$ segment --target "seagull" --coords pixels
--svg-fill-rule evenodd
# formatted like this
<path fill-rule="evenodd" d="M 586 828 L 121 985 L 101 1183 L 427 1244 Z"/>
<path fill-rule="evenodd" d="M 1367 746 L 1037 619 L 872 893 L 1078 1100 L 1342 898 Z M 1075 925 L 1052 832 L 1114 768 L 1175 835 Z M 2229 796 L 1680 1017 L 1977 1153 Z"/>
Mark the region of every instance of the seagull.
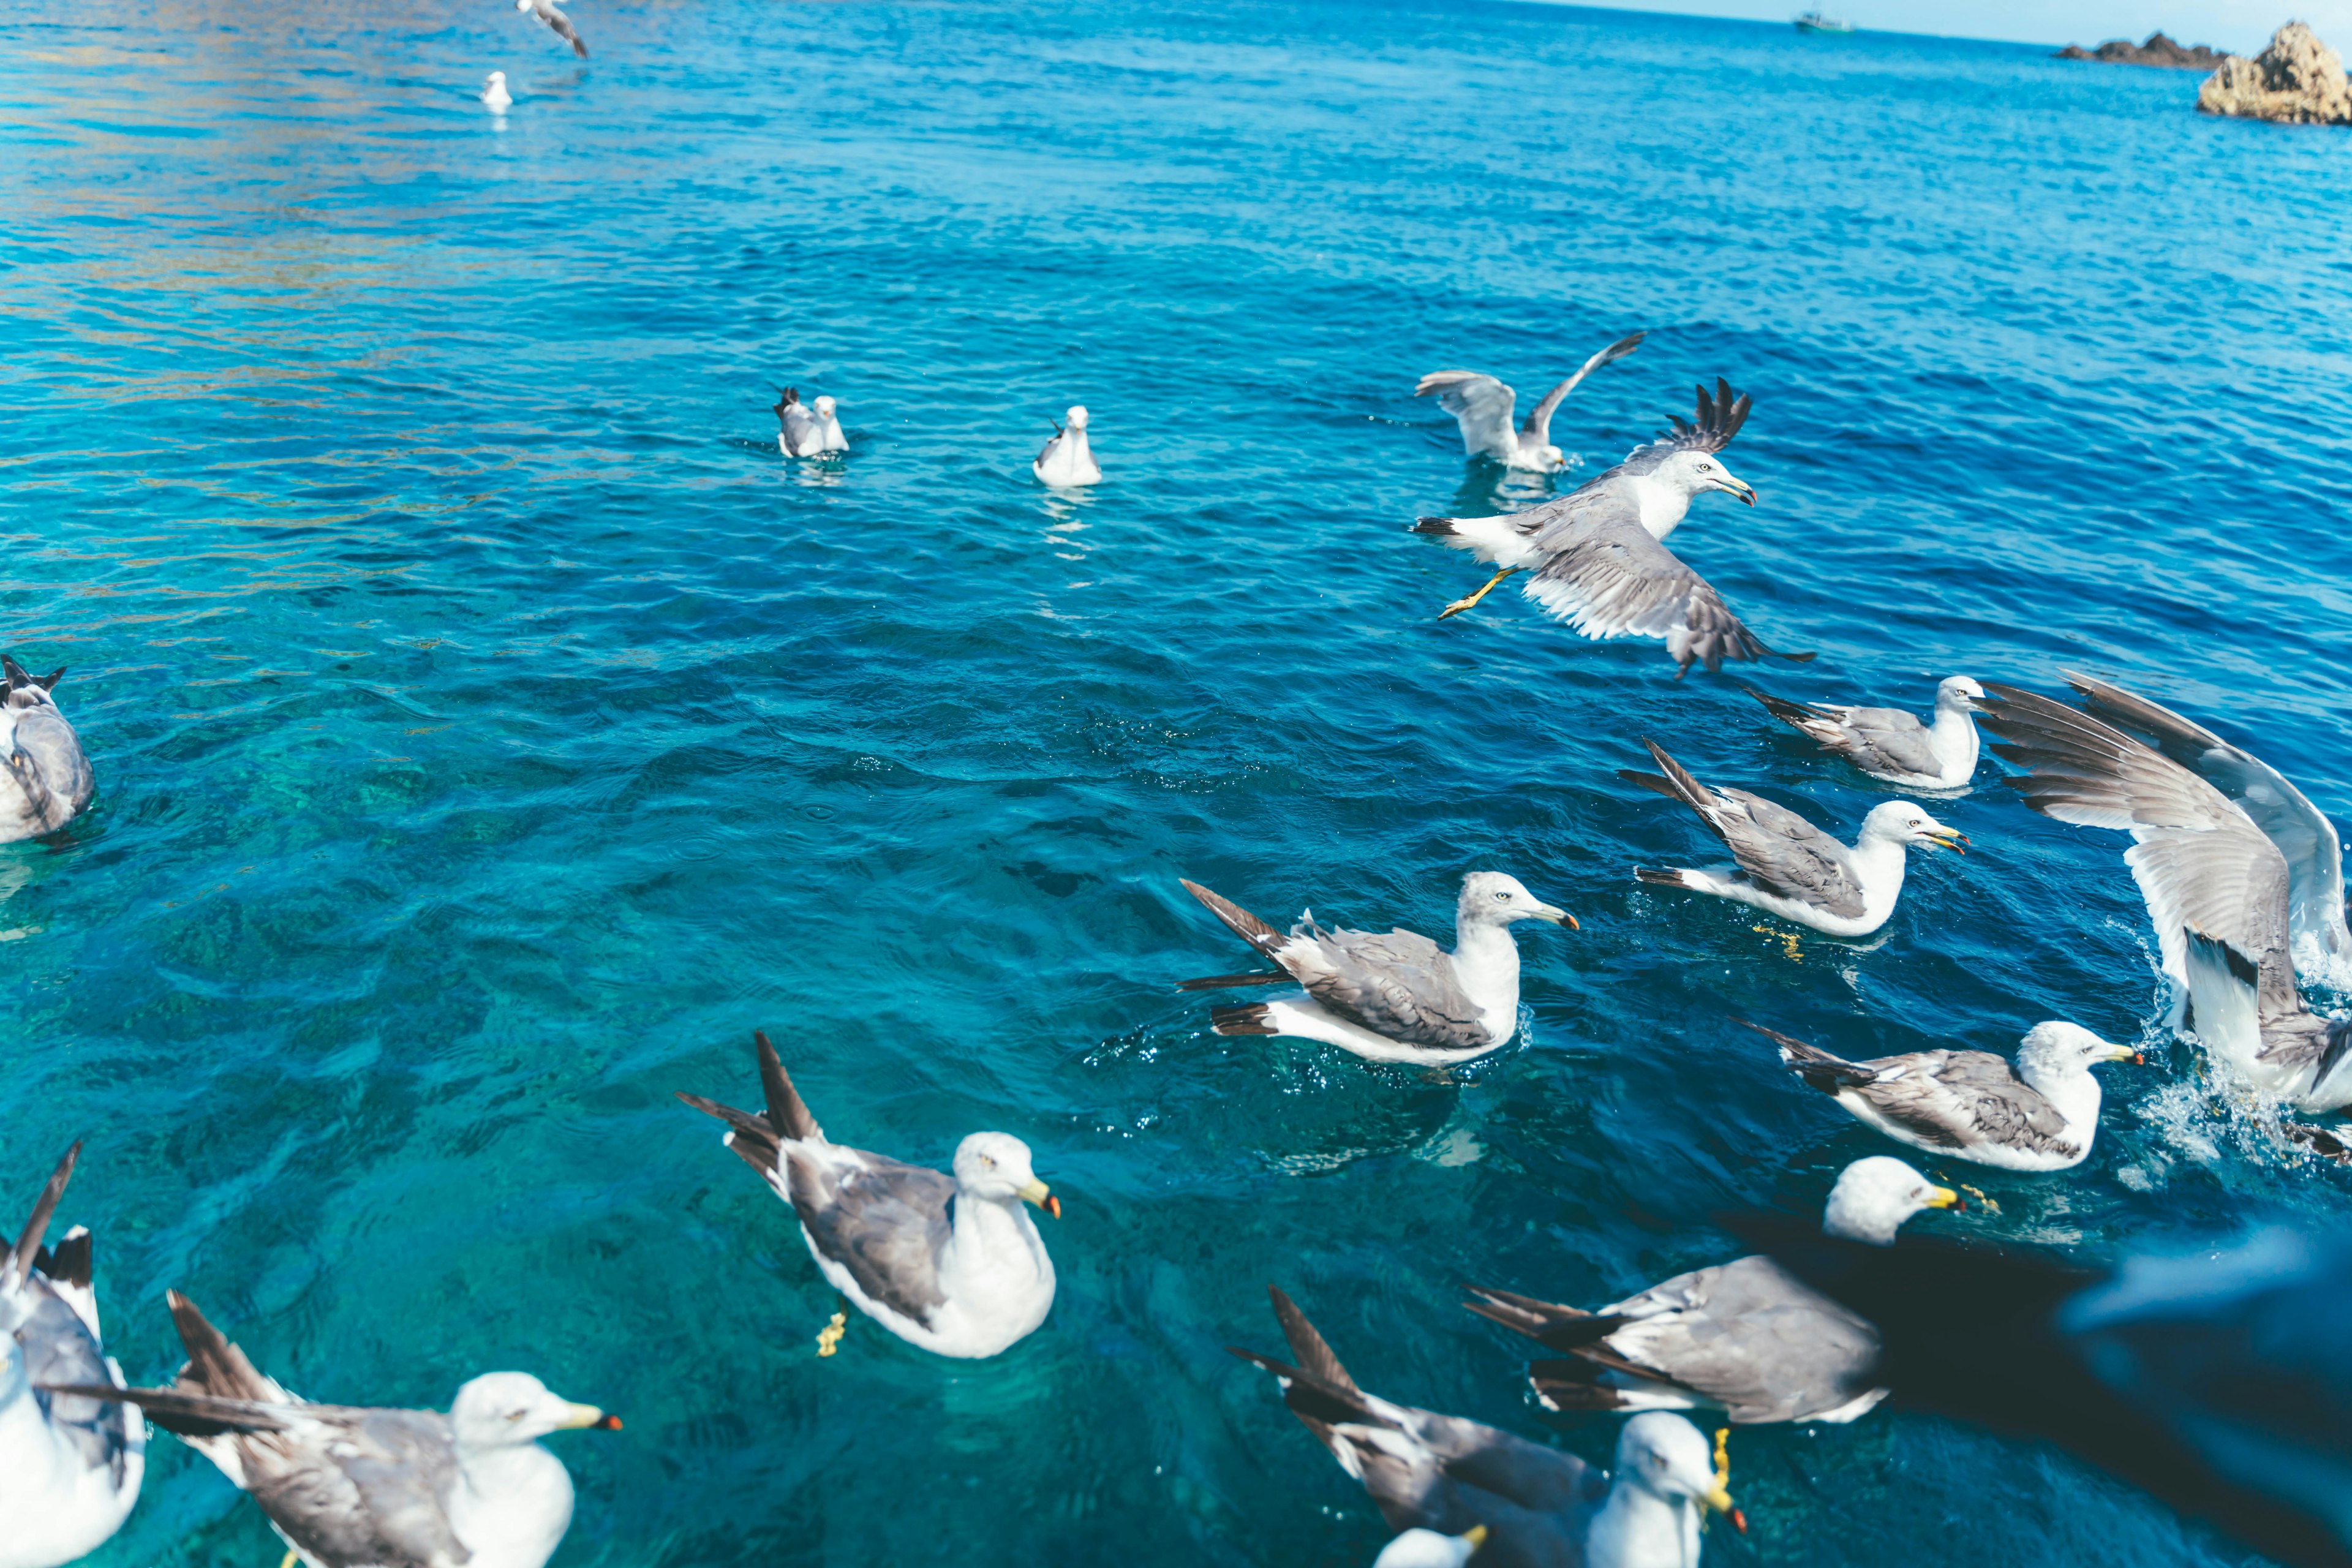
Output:
<path fill-rule="evenodd" d="M 1593 1313 L 1512 1293 L 1473 1287 L 1468 1310 L 1544 1344 L 1561 1358 L 1531 1363 L 1528 1378 L 1538 1402 L 1555 1412 L 1712 1409 L 1734 1424 L 1851 1422 L 1874 1407 L 1888 1393 L 1876 1378 L 1879 1339 L 1870 1321 L 1803 1283 L 1767 1256 L 1751 1255 L 1675 1277 Z M 1875 1155 L 1849 1164 L 1832 1187 L 1822 1228 L 1827 1235 L 1877 1247 L 1892 1246 L 1903 1223 L 1925 1208 L 1960 1208 L 1962 1200 L 1898 1159 Z"/>
<path fill-rule="evenodd" d="M 2003 1169 L 2041 1173 L 2072 1168 L 2086 1159 L 2095 1136 L 2103 1092 L 2090 1068 L 2099 1062 L 2143 1063 L 2142 1054 L 2130 1046 L 2112 1044 L 2079 1026 L 2056 1020 L 2039 1023 L 2021 1039 L 2015 1066 L 1990 1052 L 1937 1049 L 1853 1063 L 1775 1031 L 1748 1025 L 1779 1044 L 1781 1059 L 1808 1087 L 1828 1095 L 1866 1126 L 1916 1149 Z"/>
<path fill-rule="evenodd" d="M 0 699 L 0 842 L 12 842 L 51 833 L 64 827 L 94 797 L 94 776 L 76 733 L 53 700 L 52 690 L 66 671 L 63 667 L 42 678 L 32 677 L 11 658 L 0 655 L 0 673 L 5 673 L 6 691 Z"/>
<path fill-rule="evenodd" d="M 764 1117 L 679 1092 L 679 1100 L 729 1124 L 723 1142 L 794 1209 L 808 1247 L 823 1276 L 857 1309 L 905 1341 L 944 1356 L 974 1359 L 996 1355 L 1035 1330 L 1046 1316 L 1056 1289 L 1054 1265 L 1023 1204 L 1033 1204 L 1058 1219 L 1061 1204 L 1032 1173 L 1031 1151 L 1021 1141 L 998 1131 L 967 1135 L 957 1150 L 951 1176 L 829 1142 L 793 1086 L 764 1032 L 754 1036 L 766 1106 Z"/>
<path fill-rule="evenodd" d="M 1867 813 L 1854 844 L 1849 847 L 1792 811 L 1745 791 L 1703 785 L 1654 743 L 1643 741 L 1665 776 L 1620 769 L 1619 777 L 1687 805 L 1730 849 L 1737 864 L 1699 869 L 1636 868 L 1635 876 L 1644 883 L 1681 888 L 1743 902 L 1832 936 L 1856 937 L 1876 931 L 1892 914 L 1905 880 L 1907 845 L 1961 850 L 1968 839 L 1908 802 L 1886 801 Z"/>
<path fill-rule="evenodd" d="M 779 421 L 779 449 L 787 457 L 809 457 L 849 449 L 837 418 L 835 399 L 825 395 L 815 398 L 813 406 L 800 404 L 796 387 L 781 388 L 781 399 L 772 408 Z"/>
<path fill-rule="evenodd" d="M 2113 723 L 2153 736 L 2157 749 L 2211 784 L 2247 814 L 2278 847 L 2288 865 L 2289 933 L 2294 966 L 2304 978 L 2352 991 L 2352 931 L 2347 931 L 2341 845 L 2335 826 L 2295 786 L 2270 766 L 2171 710 L 2109 684 L 2077 674 L 2068 674 L 2069 684 Z"/>
<path fill-rule="evenodd" d="M 2291 960 L 2293 872 L 2281 847 L 2247 812 L 2197 773 L 2087 713 L 2024 689 L 1991 683 L 1981 722 L 2003 742 L 1995 752 L 2025 771 L 2009 781 L 2032 808 L 2061 822 L 2128 831 L 2136 842 L 2125 854 L 2155 926 L 2164 972 L 2187 1005 L 2178 1020 L 2257 1089 L 2305 1110 L 2323 1111 L 2352 1105 L 2352 1019 L 2330 1021 L 2313 1014 L 2298 990 Z"/>
<path fill-rule="evenodd" d="M 1385 934 L 1318 927 L 1309 912 L 1286 935 L 1200 884 L 1180 879 L 1184 889 L 1259 953 L 1280 966 L 1277 972 L 1207 977 L 1181 982 L 1181 990 L 1224 989 L 1298 982 L 1305 989 L 1266 1002 L 1213 1009 L 1212 1025 L 1218 1035 L 1292 1036 L 1334 1044 L 1368 1059 L 1433 1066 L 1477 1058 L 1508 1043 L 1517 1026 L 1519 956 L 1508 926 L 1528 918 L 1577 928 L 1573 915 L 1537 900 L 1517 879 L 1494 871 L 1465 875 L 1457 902 L 1455 948 L 1450 953 L 1426 937 L 1398 928 Z"/>
<path fill-rule="evenodd" d="M 1087 433 L 1090 415 L 1084 405 L 1073 405 L 1066 411 L 1066 424 L 1055 427 L 1055 433 L 1033 461 L 1033 474 L 1046 485 L 1065 488 L 1094 484 L 1101 479 L 1101 471 L 1092 454 Z"/>
<path fill-rule="evenodd" d="M 1466 1533 L 1483 1524 L 1488 1531 L 1479 1561 L 1516 1568 L 1557 1564 L 1595 1568 L 1696 1568 L 1702 1516 L 1711 1507 L 1745 1527 L 1727 1491 L 1727 1465 L 1711 1455 L 1706 1436 L 1682 1417 L 1659 1412 L 1636 1415 L 1619 1435 L 1614 1479 L 1571 1455 L 1469 1420 L 1394 1404 L 1364 1393 L 1288 1296 L 1268 1289 L 1297 1366 L 1229 1346 L 1230 1352 L 1275 1374 L 1287 1407 L 1371 1497 L 1391 1529 Z"/>
<path fill-rule="evenodd" d="M 499 1371 L 477 1377 L 459 1387 L 449 1412 L 320 1405 L 299 1400 L 264 1374 L 181 1293 L 170 1290 L 165 1300 L 189 1356 L 172 1388 L 76 1387 L 57 1392 L 107 1394 L 141 1405 L 154 1424 L 178 1435 L 256 1500 L 295 1558 L 312 1568 L 423 1568 L 464 1563 L 468 1568 L 541 1568 L 562 1541 L 572 1515 L 574 1489 L 564 1466 L 535 1439 L 562 1428 L 618 1429 L 621 1421 L 594 1407 L 564 1402 L 528 1373 Z"/>
<path fill-rule="evenodd" d="M 1644 447 L 1568 495 L 1520 512 L 1483 518 L 1423 517 L 1413 527 L 1498 569 L 1480 590 L 1448 605 L 1439 618 L 1466 611 L 1514 573 L 1533 572 L 1525 593 L 1587 637 L 1607 638 L 1633 635 L 1664 638 L 1681 675 L 1696 660 L 1714 672 L 1724 659 L 1753 660 L 1772 653 L 1733 615 L 1717 592 L 1659 542 L 1682 522 L 1694 498 L 1717 489 L 1754 505 L 1757 492 L 1725 468 L 1718 454 L 1744 425 L 1751 402 L 1719 378 L 1714 396 L 1699 388 L 1695 424 L 1674 418 L 1675 431 Z M 1805 653 L 1774 656 L 1801 662 L 1814 656 Z"/>
<path fill-rule="evenodd" d="M 1885 1377 L 1900 1407 L 1936 1413 L 2026 1439 L 2052 1442 L 2143 1489 L 2184 1515 L 2204 1519 L 2271 1561 L 2317 1568 L 2352 1564 L 2352 1360 L 2346 1357 L 2342 1305 L 2352 1293 L 2352 1250 L 2340 1233 L 2271 1227 L 2175 1252 L 2138 1253 L 2108 1266 L 1908 1237 L 1892 1250 L 1849 1247 L 1758 1225 L 1747 1228 L 1791 1269 L 1881 1326 Z"/>
<path fill-rule="evenodd" d="M 495 113 L 502 112 L 511 106 L 513 100 L 508 89 L 505 72 L 494 70 L 488 74 L 483 89 L 479 96 L 482 102 Z"/>
<path fill-rule="evenodd" d="M 584 58 L 588 56 L 587 47 L 565 14 L 550 0 L 516 0 L 516 11 L 536 14 L 537 18 L 559 37 L 569 44 L 578 58 Z"/>
<path fill-rule="evenodd" d="M 1427 1529 L 1410 1529 L 1393 1538 L 1376 1558 L 1372 1568 L 1464 1568 L 1491 1533 L 1482 1523 L 1459 1535 L 1445 1535 Z"/>
<path fill-rule="evenodd" d="M 42 1241 L 81 1151 L 76 1142 L 58 1164 L 13 1247 L 0 1237 L 0 1568 L 55 1568 L 95 1551 L 119 1531 L 140 1492 L 143 1473 L 145 1424 L 129 1419 L 112 1394 L 124 1383 L 118 1365 L 102 1349 L 91 1271 L 89 1231 L 76 1226 L 50 1249 Z M 59 1381 L 104 1389 L 100 1398 L 36 1386 Z"/>
<path fill-rule="evenodd" d="M 1834 704 L 1809 704 L 1779 699 L 1743 682 L 1738 683 L 1771 713 L 1873 778 L 1902 786 L 1923 789 L 1956 789 L 1969 783 L 1979 755 L 1979 738 L 1972 720 L 1974 700 L 1986 695 L 1976 680 L 1956 675 L 1938 683 L 1934 720 L 1926 725 L 1903 710 Z"/>
<path fill-rule="evenodd" d="M 1457 419 L 1466 455 L 1490 457 L 1508 468 L 1540 473 L 1555 472 L 1565 466 L 1565 457 L 1549 437 L 1550 417 L 1566 396 L 1590 374 L 1640 347 L 1646 334 L 1637 331 L 1592 354 L 1579 370 L 1548 393 L 1516 432 L 1510 426 L 1517 397 L 1513 388 L 1492 376 L 1463 370 L 1436 371 L 1421 376 L 1414 396 L 1436 394 L 1441 406 Z"/>

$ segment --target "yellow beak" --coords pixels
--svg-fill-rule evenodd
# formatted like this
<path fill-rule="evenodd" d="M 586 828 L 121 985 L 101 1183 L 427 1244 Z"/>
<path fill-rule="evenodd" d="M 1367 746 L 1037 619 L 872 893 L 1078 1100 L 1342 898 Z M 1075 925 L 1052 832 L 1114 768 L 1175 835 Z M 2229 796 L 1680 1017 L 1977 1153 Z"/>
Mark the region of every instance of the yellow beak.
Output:
<path fill-rule="evenodd" d="M 557 1429 L 588 1429 L 620 1430 L 623 1424 L 619 1416 L 610 1415 L 593 1405 L 574 1404 L 568 1406 L 569 1415 Z"/>
<path fill-rule="evenodd" d="M 1952 1208 L 1960 1206 L 1960 1199 L 1958 1193 L 1949 1188 L 1937 1187 L 1932 1189 L 1927 1206 L 1933 1208 Z"/>
<path fill-rule="evenodd" d="M 1935 831 L 1931 836 L 1934 843 L 1939 847 L 1952 849 L 1956 852 L 1965 854 L 1969 841 L 1966 836 L 1956 830 L 1947 827 Z"/>
<path fill-rule="evenodd" d="M 1061 1218 L 1061 1208 L 1058 1199 L 1053 1196 L 1045 1184 L 1034 1178 L 1016 1191 L 1019 1197 L 1043 1210 L 1056 1219 Z"/>
<path fill-rule="evenodd" d="M 1474 1554 L 1484 1544 L 1489 1534 L 1488 1527 L 1483 1524 L 1478 1524 L 1474 1526 L 1460 1538 L 1468 1542 Z"/>

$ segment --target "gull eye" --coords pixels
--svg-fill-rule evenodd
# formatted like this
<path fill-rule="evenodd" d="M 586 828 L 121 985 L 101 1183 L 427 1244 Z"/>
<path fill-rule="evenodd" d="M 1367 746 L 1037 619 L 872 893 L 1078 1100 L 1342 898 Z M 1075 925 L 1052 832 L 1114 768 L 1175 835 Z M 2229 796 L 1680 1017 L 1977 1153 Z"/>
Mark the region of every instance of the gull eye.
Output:
<path fill-rule="evenodd" d="M 524 1411 L 519 1409 L 508 1413 L 505 1418 L 510 1423 L 519 1422 L 526 1415 Z"/>
<path fill-rule="evenodd" d="M 982 1163 L 989 1168 L 995 1168 L 996 1163 L 993 1158 L 983 1153 L 981 1157 Z"/>
<path fill-rule="evenodd" d="M 1697 471 L 1701 473 L 1706 473 L 1711 471 L 1711 465 L 1702 462 L 1697 465 Z"/>
<path fill-rule="evenodd" d="M 1496 891 L 1493 896 L 1496 901 L 1507 902 L 1509 899 L 1508 891 Z"/>

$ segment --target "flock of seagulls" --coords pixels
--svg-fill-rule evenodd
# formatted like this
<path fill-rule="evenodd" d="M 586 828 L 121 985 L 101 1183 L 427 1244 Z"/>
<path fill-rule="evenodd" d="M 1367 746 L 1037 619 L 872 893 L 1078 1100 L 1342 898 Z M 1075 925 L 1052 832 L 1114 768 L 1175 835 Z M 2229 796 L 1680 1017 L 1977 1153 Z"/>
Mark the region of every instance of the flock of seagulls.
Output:
<path fill-rule="evenodd" d="M 1881 931 L 1901 899 L 1910 848 L 1962 850 L 1968 841 L 1916 799 L 1967 790 L 1981 767 L 1980 727 L 2029 807 L 2063 822 L 2122 832 L 2177 1003 L 2170 1023 L 2257 1091 L 2305 1113 L 2352 1105 L 2352 1023 L 2315 1013 L 2302 985 L 2344 986 L 2352 966 L 2338 835 L 2298 788 L 2248 752 L 2152 700 L 2084 676 L 2069 678 L 2083 705 L 1957 675 L 1937 685 L 1933 713 L 1748 693 L 1824 754 L 1900 793 L 1865 814 L 1851 843 L 1752 791 L 1702 783 L 1655 742 L 1643 742 L 1657 770 L 1621 777 L 1685 805 L 1731 856 L 1727 865 L 1630 868 L 1640 883 L 1728 900 L 1837 940 Z M 1496 1287 L 1474 1287 L 1465 1307 L 1545 1351 L 1526 1368 L 1532 1397 L 1555 1413 L 1626 1415 L 1609 1471 L 1510 1432 L 1365 1393 L 1289 1296 L 1270 1292 L 1291 1360 L 1233 1352 L 1275 1376 L 1286 1405 L 1367 1493 L 1394 1532 L 1382 1568 L 1580 1564 L 1584 1568 L 1696 1568 L 1711 1516 L 1747 1528 L 1728 1492 L 1727 1433 L 1736 1425 L 1854 1422 L 1887 1398 L 1895 1357 L 1878 1318 L 1913 1323 L 1906 1247 L 1906 1222 L 1961 1200 L 1896 1156 L 1869 1155 L 1840 1173 L 1817 1232 L 1686 1272 L 1590 1310 Z M 149 1423 L 181 1436 L 256 1500 L 297 1561 L 319 1568 L 541 1568 L 572 1515 L 572 1482 L 542 1437 L 621 1423 L 520 1373 L 488 1372 L 457 1387 L 447 1413 L 310 1402 L 263 1373 L 176 1290 L 165 1300 L 188 1357 L 171 1387 L 131 1387 L 102 1345 L 87 1230 L 47 1239 L 80 1145 L 58 1164 L 16 1240 L 0 1244 L 0 1568 L 58 1568 L 110 1540 L 137 1500 Z M 784 1205 L 841 1309 L 816 1336 L 820 1356 L 839 1351 L 852 1310 L 920 1351 L 961 1360 L 1000 1355 L 1046 1321 L 1057 1290 L 1054 1262 L 1031 1211 L 1061 1216 L 1023 1141 L 997 1131 L 967 1135 L 944 1172 L 828 1139 L 765 1033 L 753 1035 L 758 1110 L 678 1091 Z M 1452 948 L 1417 932 L 1326 927 L 1307 911 L 1286 931 L 1191 879 L 1180 883 L 1262 966 L 1180 982 L 1182 991 L 1272 993 L 1210 1010 L 1216 1034 L 1307 1038 L 1380 1062 L 1442 1069 L 1501 1049 L 1518 1030 L 1521 921 L 1577 929 L 1576 918 L 1499 870 L 1460 879 Z M 1677 672 L 1771 653 L 1663 542 L 1708 492 L 1758 500 L 1721 458 L 1753 410 L 1721 377 L 1688 419 L 1564 496 L 1504 517 L 1421 519 L 1416 529 L 1496 568 L 1489 581 L 1439 616 L 1462 614 L 1517 574 L 1529 600 L 1587 637 L 1662 639 Z M 2094 1068 L 2143 1057 L 2063 1019 L 2029 1030 L 2014 1056 L 1938 1048 L 1852 1061 L 1759 1024 L 1792 1079 L 1888 1141 L 1937 1159 L 2041 1173 L 2079 1166 L 2095 1146 L 2103 1095 Z M 94 772 L 47 678 L 0 656 L 0 840 L 59 833 L 94 796 Z M 1539 473 L 1565 467 L 1549 424 L 1579 383 L 1642 345 L 1637 332 L 1596 352 L 1515 427 L 1512 388 L 1467 370 L 1423 376 L 1475 457 Z M 849 450 L 834 398 L 782 386 L 773 407 L 783 457 L 825 459 Z M 1072 406 L 1032 466 L 1048 487 L 1099 483 L 1086 407 Z M 518 0 L 583 56 L 577 34 L 547 0 Z M 2334 1132 L 2282 1123 L 2319 1152 L 2345 1147 Z M 510 99 L 494 72 L 484 101 Z M 1721 1423 L 1713 1444 L 1689 1415 Z"/>

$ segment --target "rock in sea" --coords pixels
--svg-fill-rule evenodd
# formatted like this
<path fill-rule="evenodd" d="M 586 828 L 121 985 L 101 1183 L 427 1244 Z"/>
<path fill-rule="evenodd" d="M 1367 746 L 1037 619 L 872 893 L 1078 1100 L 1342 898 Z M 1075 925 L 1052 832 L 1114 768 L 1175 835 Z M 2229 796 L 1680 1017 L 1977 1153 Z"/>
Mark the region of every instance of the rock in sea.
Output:
<path fill-rule="evenodd" d="M 2205 113 L 2291 123 L 2352 124 L 2352 93 L 2339 55 L 2321 42 L 2306 25 L 2292 22 L 2277 30 L 2265 50 L 2253 60 L 2231 56 L 2200 85 L 2196 108 Z"/>
<path fill-rule="evenodd" d="M 2151 34 L 2144 44 L 2135 46 L 2126 39 L 2108 40 L 2091 51 L 2073 45 L 2060 51 L 2053 58 L 2169 68 L 2212 70 L 2232 58 L 2201 45 L 2185 48 L 2159 30 Z"/>

